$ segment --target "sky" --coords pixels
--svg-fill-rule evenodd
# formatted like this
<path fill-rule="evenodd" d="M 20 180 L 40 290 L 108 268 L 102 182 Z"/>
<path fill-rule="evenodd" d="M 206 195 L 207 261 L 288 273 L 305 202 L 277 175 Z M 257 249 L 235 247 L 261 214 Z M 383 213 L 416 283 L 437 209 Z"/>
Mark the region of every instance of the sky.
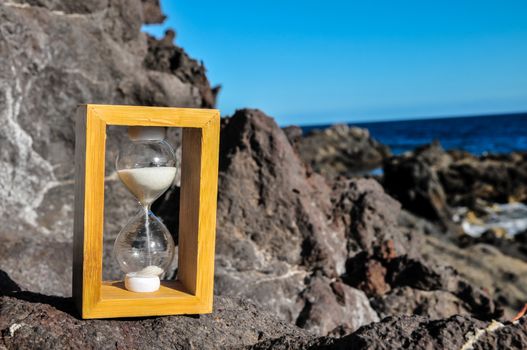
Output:
<path fill-rule="evenodd" d="M 190 56 L 204 62 L 212 85 L 222 84 L 217 106 L 223 115 L 230 115 L 238 108 L 259 108 L 283 125 L 329 124 L 339 122 L 353 122 L 502 113 L 527 111 L 527 1 L 494 0 L 420 1 L 406 0 L 337 1 L 283 0 L 221 1 L 161 0 L 162 9 L 169 18 L 161 25 L 144 26 L 143 30 L 161 38 L 168 27 L 177 31 L 176 43 L 184 48 Z"/>

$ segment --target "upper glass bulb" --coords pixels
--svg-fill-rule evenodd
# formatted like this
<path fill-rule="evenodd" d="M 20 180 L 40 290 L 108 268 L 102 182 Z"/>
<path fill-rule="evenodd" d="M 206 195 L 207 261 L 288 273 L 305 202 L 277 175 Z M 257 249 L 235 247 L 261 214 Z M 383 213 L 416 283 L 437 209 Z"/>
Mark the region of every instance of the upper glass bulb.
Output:
<path fill-rule="evenodd" d="M 143 206 L 148 206 L 166 191 L 171 185 L 176 174 L 176 158 L 173 150 L 169 143 L 165 141 L 164 137 L 166 132 L 164 128 L 150 127 L 130 127 L 129 131 L 130 141 L 119 153 L 116 160 L 116 167 L 119 177 L 124 184 Z"/>

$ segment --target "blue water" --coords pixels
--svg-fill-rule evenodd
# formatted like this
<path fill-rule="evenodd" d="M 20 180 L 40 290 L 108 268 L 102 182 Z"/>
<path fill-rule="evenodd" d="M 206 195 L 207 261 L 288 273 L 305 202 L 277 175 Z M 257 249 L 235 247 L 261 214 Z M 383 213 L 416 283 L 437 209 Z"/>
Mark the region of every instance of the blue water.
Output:
<path fill-rule="evenodd" d="M 487 116 L 431 119 L 365 123 L 352 123 L 351 125 L 369 129 L 372 136 L 380 142 L 389 146 L 394 154 L 399 154 L 438 139 L 445 149 L 461 149 L 477 155 L 488 153 L 507 153 L 513 151 L 527 151 L 527 113 L 520 114 L 497 115 Z M 302 127 L 304 134 L 314 129 L 322 129 L 328 127 L 328 125 Z"/>

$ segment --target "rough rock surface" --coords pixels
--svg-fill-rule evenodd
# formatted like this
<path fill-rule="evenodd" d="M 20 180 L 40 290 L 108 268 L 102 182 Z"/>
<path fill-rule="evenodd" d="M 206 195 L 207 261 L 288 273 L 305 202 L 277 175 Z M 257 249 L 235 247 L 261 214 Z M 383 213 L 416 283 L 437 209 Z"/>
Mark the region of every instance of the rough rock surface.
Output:
<path fill-rule="evenodd" d="M 461 314 L 474 315 L 486 319 L 499 316 L 501 311 L 487 294 L 460 278 L 455 271 L 424 260 L 420 253 L 424 237 L 399 224 L 400 204 L 385 193 L 379 183 L 371 179 L 338 180 L 331 189 L 322 177 L 306 168 L 294 151 L 286 136 L 273 120 L 257 110 L 241 110 L 223 123 L 221 146 L 216 273 L 216 289 L 218 293 L 248 298 L 272 310 L 284 319 L 322 334 L 343 335 L 354 330 L 359 325 L 342 317 L 354 308 L 361 311 L 356 314 L 369 315 L 363 323 L 377 319 L 362 293 L 356 293 L 358 288 L 372 299 L 374 308 L 386 315 L 409 313 L 397 305 L 403 297 L 398 292 L 402 287 L 416 297 L 415 308 L 421 307 L 419 314 L 439 317 L 443 314 L 450 316 L 458 309 Z M 449 310 L 440 310 L 448 304 Z"/>
<path fill-rule="evenodd" d="M 384 168 L 383 184 L 388 193 L 401 202 L 406 209 L 423 217 L 437 221 L 444 222 L 450 221 L 451 217 L 450 209 L 447 204 L 446 195 L 443 189 L 438 173 L 439 168 L 448 167 L 452 160 L 450 156 L 446 154 L 438 143 L 433 144 L 419 148 L 412 152 L 390 158 L 385 161 Z"/>
<path fill-rule="evenodd" d="M 314 170 L 330 179 L 343 175 L 349 177 L 363 174 L 373 169 L 380 167 L 384 159 L 391 155 L 389 148 L 370 137 L 368 130 L 356 127 L 351 127 L 347 125 L 335 125 L 323 130 L 315 130 L 301 138 L 295 144 L 301 157 L 304 161 L 312 166 Z M 289 132 L 295 129 L 288 129 Z"/>
<path fill-rule="evenodd" d="M 504 253 L 499 249 L 491 245 L 479 243 L 466 246 L 460 246 L 458 237 L 453 238 L 444 233 L 439 226 L 405 211 L 404 210 L 399 218 L 399 224 L 410 229 L 421 236 L 420 251 L 423 258 L 430 263 L 437 265 L 442 264 L 451 267 L 457 271 L 462 279 L 475 286 L 479 286 L 497 301 L 504 310 L 504 319 L 510 319 L 523 307 L 527 293 L 527 261 L 517 258 Z M 374 307 L 382 314 L 387 314 L 376 306 Z"/>
<path fill-rule="evenodd" d="M 166 16 L 162 13 L 160 5 L 160 0 L 141 0 L 143 9 L 143 20 L 145 24 L 158 24 L 163 23 L 166 18 Z"/>
<path fill-rule="evenodd" d="M 311 280 L 307 289 L 302 293 L 302 297 L 305 301 L 305 305 L 296 322 L 297 325 L 316 334 L 323 335 L 342 336 L 350 333 L 358 329 L 363 325 L 379 321 L 377 314 L 371 307 L 369 302 L 364 293 L 339 281 L 330 281 L 326 278 L 318 276 Z"/>
<path fill-rule="evenodd" d="M 212 314 L 196 316 L 178 316 L 115 320 L 82 320 L 78 318 L 71 298 L 57 297 L 23 291 L 0 269 L 0 349 L 11 349 L 35 348 L 44 349 L 84 349 L 88 348 L 101 349 L 127 348 L 132 349 L 158 349 L 162 348 L 181 349 L 195 348 L 199 349 L 226 348 L 239 348 L 267 340 L 285 336 L 309 339 L 313 337 L 305 331 L 279 320 L 275 316 L 248 302 L 224 297 L 216 297 L 214 310 Z"/>
<path fill-rule="evenodd" d="M 322 177 L 308 171 L 290 144 L 285 134 L 273 120 L 258 110 L 238 110 L 234 116 L 225 121 L 222 129 L 218 209 L 218 226 L 216 268 L 216 289 L 218 293 L 239 296 L 251 299 L 280 315 L 284 319 L 294 323 L 299 323 L 325 334 L 337 325 L 345 323 L 350 330 L 377 319 L 364 294 L 349 287 L 343 289 L 344 297 L 330 287 L 331 280 L 344 273 L 347 255 L 344 228 L 341 222 L 331 220 L 332 215 L 331 190 Z M 350 318 L 346 321 L 342 318 L 346 311 L 355 308 L 363 317 L 359 322 Z M 310 307 L 315 299 L 328 311 L 322 314 Z"/>
<path fill-rule="evenodd" d="M 335 338 L 322 337 L 313 339 L 306 339 L 299 336 L 293 337 L 286 335 L 278 338 L 265 340 L 249 347 L 254 350 L 261 349 L 353 349 L 361 350 L 372 349 L 443 349 L 447 350 L 454 349 L 470 350 L 483 349 L 524 349 L 527 344 L 527 316 L 517 321 L 500 323 L 495 321 L 485 322 L 469 317 L 455 316 L 445 319 L 433 320 L 420 316 L 400 316 L 398 317 L 388 317 L 379 322 L 363 327 L 355 333 L 339 339 Z"/>
<path fill-rule="evenodd" d="M 6 218 L 0 228 L 0 238 L 3 242 L 0 263 L 25 288 L 36 291 L 64 295 L 69 295 L 71 255 L 65 253 L 71 250 L 73 207 L 73 188 L 74 112 L 77 105 L 83 103 L 100 103 L 185 106 L 193 107 L 209 106 L 214 102 L 204 75 L 204 68 L 166 40 L 162 40 L 164 46 L 176 51 L 182 59 L 172 61 L 171 72 L 162 70 L 163 60 L 154 54 L 160 44 L 139 31 L 144 21 L 153 22 L 152 7 L 143 15 L 142 1 L 138 0 L 63 1 L 59 0 L 18 1 L 0 2 L 0 126 L 0 198 L 0 215 Z M 113 171 L 115 152 L 122 139 L 123 129 L 108 128 L 105 241 L 109 244 L 130 216 L 137 210 L 134 201 L 117 179 Z M 116 270 L 111 259 L 107 259 L 109 276 Z M 196 80 L 181 78 L 186 72 L 193 72 Z M 144 5 L 156 2 L 144 1 Z"/>
<path fill-rule="evenodd" d="M 526 346 L 527 338 L 527 321 L 526 317 L 515 323 L 484 322 L 468 317 L 456 316 L 446 319 L 432 321 L 424 317 L 412 316 L 412 317 L 405 316 L 401 317 L 389 317 L 378 323 L 363 328 L 351 335 L 337 340 L 320 339 L 312 348 L 345 349 L 457 349 L 522 349 Z"/>
<path fill-rule="evenodd" d="M 494 297 L 504 309 L 506 318 L 510 319 L 522 308 L 526 301 L 527 289 L 527 262 L 504 254 L 494 247 L 486 244 L 478 244 L 464 248 L 459 248 L 455 243 L 449 242 L 443 238 L 428 236 L 423 246 L 423 254 L 431 261 L 440 261 L 456 269 L 462 277 L 470 283 L 481 287 Z"/>
<path fill-rule="evenodd" d="M 451 293 L 444 291 L 428 291 L 404 286 L 406 287 L 398 287 L 376 300 L 372 300 L 372 305 L 378 312 L 380 317 L 383 318 L 392 315 L 418 315 L 427 316 L 432 319 L 440 319 L 462 314 L 467 316 L 471 312 L 465 308 L 463 301 Z"/>
<path fill-rule="evenodd" d="M 246 301 L 216 296 L 213 314 L 197 316 L 177 316 L 114 320 L 79 320 L 71 298 L 50 296 L 24 291 L 0 269 L 0 347 L 7 349 L 36 348 L 43 349 L 90 348 L 104 349 L 117 348 L 135 348 L 148 349 L 171 348 L 179 349 L 194 348 L 206 349 L 217 348 L 278 349 L 385 349 L 403 348 L 422 349 L 438 348 L 447 349 L 523 349 L 527 344 L 527 318 L 512 323 L 486 322 L 468 317 L 454 316 L 447 319 L 433 320 L 420 316 L 387 317 L 380 322 L 372 323 L 343 338 L 323 337 L 316 338 L 313 334 L 277 319 L 274 315 Z M 359 316 L 350 311 L 344 315 Z M 348 292 L 338 293 L 346 296 Z"/>
<path fill-rule="evenodd" d="M 465 206 L 475 209 L 478 204 L 478 200 L 493 203 L 522 202 L 527 201 L 527 153 L 514 152 L 502 155 L 486 155 L 479 157 L 474 156 L 465 152 L 453 151 L 448 154 L 454 159 L 449 167 L 441 169 L 439 175 L 449 204 L 453 206 Z"/>
<path fill-rule="evenodd" d="M 478 279 L 441 266 L 420 252 L 430 241 L 400 223 L 400 206 L 376 181 L 363 179 L 327 181 L 304 163 L 291 143 L 298 144 L 297 130 L 282 131 L 271 118 L 256 110 L 242 110 L 222 123 L 216 271 L 216 292 L 251 299 L 259 308 L 229 298 L 217 298 L 216 314 L 197 318 L 177 317 L 113 321 L 79 321 L 69 313 L 69 299 L 24 292 L 0 273 L 0 334 L 4 347 L 42 346 L 75 346 L 77 341 L 104 342 L 104 346 L 146 347 L 146 343 L 125 343 L 147 341 L 167 347 L 253 346 L 338 346 L 335 341 L 325 338 L 315 339 L 307 333 L 270 318 L 264 309 L 319 335 L 344 336 L 382 316 L 415 313 L 438 319 L 457 313 L 488 319 L 499 316 L 500 311 L 488 294 L 478 288 Z M 77 103 L 87 102 L 208 107 L 214 104 L 217 89 L 210 89 L 203 66 L 172 44 L 176 34 L 170 31 L 159 41 L 140 33 L 141 23 L 161 21 L 155 1 L 98 0 L 91 2 L 48 0 L 0 2 L 0 150 L 0 162 L 4 170 L 0 175 L 0 214 L 8 218 L 0 228 L 0 266 L 20 282 L 21 289 L 63 296 L 70 293 L 73 184 L 73 111 Z M 116 234 L 136 209 L 133 199 L 117 181 L 111 166 L 106 167 L 105 251 L 109 251 Z M 455 155 L 437 157 L 432 154 L 419 160 L 433 165 L 432 181 L 420 166 L 409 165 L 411 177 L 417 168 L 417 196 L 423 197 L 424 208 L 441 219 L 446 195 L 435 198 L 436 184 L 441 184 L 442 159 L 458 162 Z M 372 146 L 364 131 L 343 130 L 334 137 L 337 152 L 354 152 L 365 164 L 379 158 L 344 142 L 346 134 L 359 144 Z M 111 165 L 123 138 L 121 128 L 108 128 L 107 163 Z M 156 207 L 162 215 L 177 210 L 178 188 L 173 188 Z M 486 283 L 492 295 L 505 296 L 513 310 L 524 290 L 499 291 L 500 285 Z M 424 334 L 437 325 L 426 318 L 409 317 L 407 323 L 418 334 Z M 117 272 L 110 259 L 105 261 L 105 278 L 115 278 Z M 170 216 L 164 217 L 173 232 L 177 232 L 177 220 Z M 63 336 L 80 332 L 78 340 Z M 385 323 L 379 323 L 378 331 L 386 333 Z M 138 334 L 148 334 L 147 340 L 133 338 Z M 170 136 L 177 145 L 177 132 Z M 443 342 L 449 342 L 447 327 Z M 466 269 L 457 259 L 460 270 Z"/>
<path fill-rule="evenodd" d="M 383 184 L 386 190 L 403 204 L 405 208 L 423 217 L 433 220 L 447 222 L 451 221 L 452 212 L 449 208 L 463 206 L 476 211 L 480 211 L 482 206 L 492 203 L 522 202 L 527 200 L 527 153 L 512 153 L 504 155 L 488 155 L 477 157 L 462 151 L 445 152 L 439 143 L 435 142 L 408 153 L 387 159 L 384 164 L 384 175 Z"/>

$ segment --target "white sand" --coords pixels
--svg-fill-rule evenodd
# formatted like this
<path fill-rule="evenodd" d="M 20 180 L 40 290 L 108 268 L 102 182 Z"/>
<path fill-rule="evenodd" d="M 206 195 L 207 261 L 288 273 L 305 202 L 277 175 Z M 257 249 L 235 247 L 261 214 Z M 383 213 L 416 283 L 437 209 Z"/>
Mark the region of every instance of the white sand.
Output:
<path fill-rule="evenodd" d="M 171 186 L 176 173 L 176 167 L 148 167 L 146 168 L 136 168 L 119 170 L 118 174 L 121 180 L 126 186 L 143 205 L 149 205 Z"/>

